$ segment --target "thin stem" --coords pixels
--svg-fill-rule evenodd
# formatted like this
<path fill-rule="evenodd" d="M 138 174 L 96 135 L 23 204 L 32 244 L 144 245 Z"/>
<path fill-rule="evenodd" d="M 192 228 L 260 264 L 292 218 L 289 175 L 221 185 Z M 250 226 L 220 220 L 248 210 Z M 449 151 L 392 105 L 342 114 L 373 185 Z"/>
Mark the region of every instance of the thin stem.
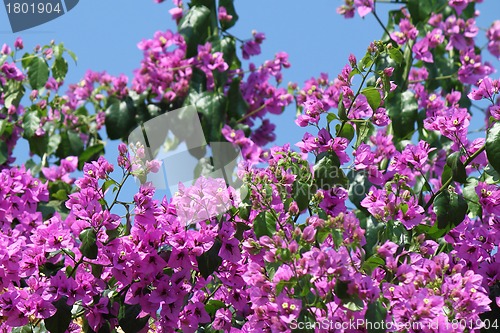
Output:
<path fill-rule="evenodd" d="M 83 310 L 77 313 L 72 316 L 72 319 L 76 319 L 84 314 L 85 314 L 85 312 L 87 311 Z"/>
<path fill-rule="evenodd" d="M 430 206 L 433 202 L 436 197 L 441 193 L 446 190 L 453 180 L 453 178 L 452 177 L 447 180 L 437 192 L 432 195 L 430 199 L 427 203 L 424 208 L 426 212 Z M 467 159 L 464 163 L 465 167 L 469 165 L 473 160 L 483 152 L 485 151 L 485 145 L 484 145 L 479 149 Z"/>
<path fill-rule="evenodd" d="M 226 31 L 222 31 L 222 34 L 226 36 L 231 37 L 238 41 L 242 43 L 245 43 L 245 41 L 240 38 L 239 38 L 236 36 Z"/>
<path fill-rule="evenodd" d="M 405 65 L 403 75 L 404 80 L 401 88 L 401 92 L 406 90 L 408 86 L 408 82 L 410 74 L 413 61 L 413 53 L 412 49 L 414 44 L 414 40 L 409 40 L 406 45 L 405 52 L 404 50 L 404 55 Z"/>
<path fill-rule="evenodd" d="M 258 108 L 250 112 L 235 122 L 240 123 L 248 118 L 262 110 L 266 107 L 266 105 L 265 103 Z"/>
<path fill-rule="evenodd" d="M 132 173 L 127 173 L 127 174 L 119 185 L 119 187 L 116 194 L 114 200 L 113 198 L 113 203 L 111 205 L 108 210 L 111 211 L 111 210 L 117 202 L 118 197 L 124 184 L 128 178 L 131 174 Z"/>
<path fill-rule="evenodd" d="M 351 262 L 351 266 L 355 269 L 356 272 L 360 273 L 359 269 L 358 269 L 354 263 L 354 261 L 352 257 L 351 250 L 347 248 L 348 247 L 344 245 L 346 248 L 349 258 Z"/>
<path fill-rule="evenodd" d="M 168 68 L 164 69 L 168 71 L 173 71 L 180 70 L 188 68 L 193 67 L 193 65 L 183 65 L 183 66 Z"/>
<path fill-rule="evenodd" d="M 470 155 L 467 149 L 458 136 L 456 132 L 455 135 L 455 136 L 464 151 L 464 152 L 468 159 L 469 157 L 470 159 Z M 482 176 L 482 172 L 479 169 L 477 165 L 474 166 L 474 167 L 478 173 Z"/>
<path fill-rule="evenodd" d="M 409 80 L 408 82 L 409 84 L 413 84 L 427 81 L 438 80 L 444 80 L 453 78 L 457 75 L 453 74 L 449 74 L 451 75 L 439 76 L 437 77 L 419 80 Z"/>
<path fill-rule="evenodd" d="M 348 117 L 351 110 L 356 100 L 360 93 L 369 74 L 372 70 L 373 66 L 375 65 L 376 59 L 374 59 L 366 75 L 361 75 L 364 77 L 363 78 L 357 91 L 349 108 L 346 112 L 346 117 Z M 338 136 L 342 131 L 344 126 L 347 121 L 342 121 L 341 125 L 339 129 L 336 134 Z M 341 100 L 340 103 L 343 103 Z"/>
<path fill-rule="evenodd" d="M 76 263 L 77 262 L 74 257 L 75 256 L 73 256 L 65 249 L 60 250 L 70 258 Z"/>
<path fill-rule="evenodd" d="M 388 31 L 386 27 L 382 22 L 376 12 L 375 7 L 375 2 L 374 4 L 374 10 L 372 12 L 377 21 L 387 35 L 390 40 L 396 44 L 397 44 L 392 38 L 389 31 Z"/>
<path fill-rule="evenodd" d="M 476 109 L 477 109 L 483 113 L 486 113 L 486 110 L 481 107 L 476 105 L 477 104 L 472 103 L 471 106 Z"/>
<path fill-rule="evenodd" d="M 23 58 L 14 60 L 14 62 L 20 62 L 27 59 L 38 58 L 42 57 L 43 59 L 43 54 L 41 53 L 37 54 L 36 54 L 29 56 L 27 56 Z"/>
<path fill-rule="evenodd" d="M 373 2 L 377 3 L 390 4 L 406 4 L 409 2 L 405 0 L 376 0 Z"/>
<path fill-rule="evenodd" d="M 79 265 L 83 263 L 83 255 L 80 259 L 75 265 L 68 276 L 68 277 L 72 277 L 76 271 L 76 269 L 77 269 Z"/>
<path fill-rule="evenodd" d="M 423 170 L 419 170 L 419 171 L 429 188 L 432 194 L 434 195 L 434 192 L 433 192 L 430 184 L 425 175 L 422 171 Z"/>
<path fill-rule="evenodd" d="M 208 302 L 215 294 L 220 288 L 222 285 L 223 284 L 218 284 L 214 289 L 207 297 L 208 298 L 206 298 L 204 303 Z"/>
<path fill-rule="evenodd" d="M 352 102 L 349 108 L 346 112 L 346 116 L 348 117 L 350 112 L 354 105 L 356 99 L 360 94 L 365 82 L 368 77 L 370 72 L 372 72 L 373 66 L 375 65 L 376 59 L 374 59 L 368 70 L 366 75 L 363 75 L 363 78 Z M 339 132 L 340 133 L 342 129 L 342 128 L 341 128 Z"/>
<path fill-rule="evenodd" d="M 129 209 L 129 205 L 124 205 L 124 206 L 127 211 L 125 218 L 126 218 L 126 222 L 125 231 L 124 235 L 126 236 L 130 235 L 131 227 L 132 227 L 131 216 Z"/>

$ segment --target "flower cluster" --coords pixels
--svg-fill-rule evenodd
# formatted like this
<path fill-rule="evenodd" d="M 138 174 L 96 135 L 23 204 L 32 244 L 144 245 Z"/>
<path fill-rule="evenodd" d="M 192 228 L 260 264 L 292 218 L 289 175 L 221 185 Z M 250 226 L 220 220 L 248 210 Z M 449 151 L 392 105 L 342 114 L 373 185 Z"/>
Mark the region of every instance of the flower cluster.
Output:
<path fill-rule="evenodd" d="M 386 26 L 387 40 L 372 42 L 359 62 L 353 54 L 339 75 L 331 81 L 326 73 L 306 81 L 300 90 L 296 83 L 280 89 L 283 69 L 290 66 L 285 52 L 259 66 L 251 63 L 245 73 L 235 53 L 237 40 L 244 60 L 260 53 L 265 34 L 255 32 L 249 41 L 239 41 L 226 30 L 238 19 L 232 1 L 220 1 L 218 7 L 196 3 L 185 10 L 180 0 L 170 12 L 181 27 L 196 24 L 193 15 L 213 15 L 200 27 L 200 43 L 181 32 L 159 32 L 138 45 L 145 55 L 129 87 L 128 78 L 90 71 L 62 97 L 56 93 L 64 81 L 63 46 L 36 47 L 35 55 L 20 62 L 6 60 L 24 47 L 21 40 L 0 50 L 0 332 L 34 331 L 95 332 L 290 332 L 310 327 L 312 332 L 369 332 L 373 320 L 384 321 L 387 332 L 430 333 L 481 332 L 483 316 L 496 317 L 499 309 L 500 179 L 500 121 L 499 80 L 491 77 L 493 66 L 483 61 L 475 40 L 478 32 L 473 0 L 451 0 L 428 14 L 425 5 L 416 12 L 413 2 L 393 16 L 394 24 Z M 160 171 L 161 162 L 153 160 L 150 146 L 119 144 L 116 169 L 104 156 L 97 130 L 104 125 L 112 138 L 125 138 L 135 118 L 144 121 L 186 103 L 205 106 L 199 117 L 211 139 L 223 138 L 241 149 L 244 158 L 237 173 L 244 185 L 238 192 L 222 179 L 199 177 L 190 184 L 181 184 L 172 198 L 162 197 L 148 180 L 148 173 Z M 264 149 L 274 138 L 274 126 L 266 117 L 267 113 L 278 114 L 295 99 L 298 108 L 296 125 L 314 129 L 293 147 L 288 144 Z M 471 137 L 471 102 L 487 103 L 485 127 L 486 137 Z M 42 158 L 39 165 L 33 159 L 21 167 L 14 166 L 13 150 L 20 136 L 27 138 L 31 151 Z M 346 17 L 375 13 L 375 0 L 347 0 L 338 12 Z M 52 76 L 29 93 L 30 107 L 21 106 L 26 80 L 36 85 L 32 69 L 49 65 Z M 489 50 L 496 56 L 498 31 L 496 22 L 487 32 Z M 141 184 L 135 194 L 124 190 L 130 177 L 137 177 Z M 96 109 L 94 115 L 86 111 L 88 102 Z M 468 327 L 452 325 L 458 320 Z"/>
<path fill-rule="evenodd" d="M 193 59 L 186 58 L 186 44 L 181 35 L 169 31 L 164 32 L 156 32 L 153 39 L 144 40 L 138 44 L 138 48 L 143 51 L 144 56 L 140 68 L 136 71 L 132 86 L 134 90 L 140 93 L 148 89 L 160 100 L 164 99 L 170 102 L 177 98 L 181 98 L 186 96 L 192 72 Z"/>
<path fill-rule="evenodd" d="M 487 37 L 489 41 L 488 44 L 488 49 L 490 53 L 494 56 L 498 58 L 500 58 L 500 21 L 498 20 L 491 25 L 487 32 Z"/>

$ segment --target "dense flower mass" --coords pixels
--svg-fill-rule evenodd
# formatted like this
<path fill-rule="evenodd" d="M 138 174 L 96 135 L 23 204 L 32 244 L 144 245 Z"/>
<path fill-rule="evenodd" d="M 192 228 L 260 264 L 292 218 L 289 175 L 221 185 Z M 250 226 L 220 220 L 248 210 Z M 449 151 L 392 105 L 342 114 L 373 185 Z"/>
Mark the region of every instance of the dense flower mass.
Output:
<path fill-rule="evenodd" d="M 479 15 L 472 0 L 394 2 L 405 7 L 391 12 L 384 40 L 371 42 L 362 58 L 351 55 L 340 73 L 332 79 L 325 72 L 304 82 L 281 87 L 284 69 L 290 67 L 287 53 L 280 52 L 261 65 L 240 62 L 260 54 L 265 35 L 255 30 L 249 40 L 240 40 L 227 31 L 239 20 L 232 0 L 192 1 L 188 7 L 178 0 L 169 12 L 178 25 L 178 32 L 158 32 L 138 45 L 144 57 L 132 78 L 88 71 L 79 83 L 71 84 L 64 95 L 58 95 L 68 68 L 63 54 L 73 55 L 61 44 L 35 48 L 34 53 L 15 59 L 24 47 L 22 39 L 0 48 L 0 332 L 231 332 L 342 332 L 473 333 L 498 331 L 500 307 L 500 149 L 500 85 L 492 64 L 485 61 L 477 43 Z M 210 147 L 190 149 L 190 154 L 199 160 L 192 181 L 179 184 L 177 193 L 164 197 L 154 180 L 163 179 L 164 161 L 156 160 L 160 147 L 180 148 L 176 133 L 190 129 L 172 127 L 164 143 L 150 136 L 145 146 L 127 135 L 138 125 L 146 137 L 144 122 L 188 104 L 198 108 L 199 121 Z M 274 126 L 267 114 L 279 114 L 294 101 L 297 107 L 296 125 L 309 130 L 296 145 L 268 146 L 275 139 Z M 214 142 L 226 141 L 242 151 L 238 167 L 218 169 Z M 377 15 L 376 0 L 346 0 L 337 12 L 345 17 Z M 104 157 L 103 129 L 111 140 L 120 139 L 116 166 Z M 498 59 L 499 29 L 497 20 L 487 29 L 487 50 Z M 29 161 L 15 160 L 15 147 L 24 138 L 31 152 Z M 135 194 L 126 189 L 133 176 L 140 183 Z M 477 109 L 484 111 L 480 130 L 475 130 Z M 236 189 L 227 184 L 232 174 L 243 184 Z M 208 177 L 218 170 L 222 178 Z"/>
<path fill-rule="evenodd" d="M 141 67 L 136 71 L 133 85 L 133 89 L 140 93 L 144 91 L 148 88 L 151 88 L 153 93 L 160 99 L 165 99 L 171 101 L 178 97 L 184 97 L 187 93 L 189 83 L 192 73 L 192 67 L 193 59 L 186 59 L 186 44 L 181 35 L 168 31 L 164 33 L 160 32 L 155 33 L 154 39 L 149 40 L 145 40 L 138 44 L 138 48 L 144 52 L 144 59 L 141 63 Z"/>
<path fill-rule="evenodd" d="M 498 58 L 500 58 L 500 20 L 497 20 L 491 25 L 487 32 L 487 37 L 489 41 L 488 44 L 488 49 L 490 53 Z"/>

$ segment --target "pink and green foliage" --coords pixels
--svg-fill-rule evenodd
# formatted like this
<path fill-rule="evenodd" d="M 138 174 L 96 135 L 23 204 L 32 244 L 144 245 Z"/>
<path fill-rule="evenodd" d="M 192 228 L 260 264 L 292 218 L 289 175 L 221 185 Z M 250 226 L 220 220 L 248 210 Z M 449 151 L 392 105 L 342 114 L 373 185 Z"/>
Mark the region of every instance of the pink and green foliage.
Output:
<path fill-rule="evenodd" d="M 74 55 L 61 44 L 52 43 L 21 56 L 22 40 L 18 39 L 12 49 L 4 44 L 0 53 L 0 332 L 324 332 L 497 332 L 500 309 L 500 114 L 499 83 L 492 64 L 484 61 L 476 42 L 479 32 L 475 7 L 479 0 L 425 0 L 391 1 L 401 8 L 390 12 L 382 40 L 373 41 L 359 60 L 352 54 L 340 74 L 332 80 L 326 74 L 283 89 L 281 71 L 290 65 L 284 52 L 259 66 L 240 62 L 258 54 L 265 35 L 255 32 L 249 40 L 241 40 L 227 32 L 239 19 L 232 0 L 194 0 L 186 7 L 178 0 L 170 11 L 179 31 L 160 32 L 137 45 L 145 55 L 132 79 L 89 71 L 79 83 L 70 85 L 66 93 L 59 93 L 68 69 L 64 54 Z M 191 187 L 182 187 L 172 199 L 157 199 L 153 184 L 145 181 L 147 173 L 159 171 L 160 161 L 145 160 L 144 148 L 120 145 L 116 167 L 104 157 L 103 129 L 110 139 L 126 139 L 134 128 L 157 116 L 187 105 L 196 105 L 208 142 L 226 140 L 241 148 L 244 159 L 238 172 L 246 191 L 236 191 L 221 180 L 199 177 Z M 295 146 L 266 146 L 276 138 L 267 114 L 279 114 L 295 100 L 298 113 L 296 125 L 311 129 Z M 346 17 L 377 15 L 376 0 L 347 0 L 337 11 Z M 500 25 L 498 20 L 487 29 L 487 50 L 497 59 L 500 54 Z M 472 107 L 484 106 L 483 136 L 471 139 Z M 27 161 L 15 160 L 15 146 L 21 138 L 28 140 L 32 158 Z M 121 189 L 133 175 L 143 183 L 137 193 L 126 193 Z M 115 179 L 114 169 L 121 169 L 122 179 Z"/>

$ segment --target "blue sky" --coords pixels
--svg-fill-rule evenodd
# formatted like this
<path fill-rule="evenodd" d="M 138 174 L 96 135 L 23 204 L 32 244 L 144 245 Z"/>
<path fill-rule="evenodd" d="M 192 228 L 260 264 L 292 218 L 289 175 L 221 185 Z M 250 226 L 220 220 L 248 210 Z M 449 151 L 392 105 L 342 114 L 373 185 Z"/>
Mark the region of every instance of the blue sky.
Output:
<path fill-rule="evenodd" d="M 235 4 L 240 17 L 238 22 L 230 32 L 242 39 L 250 38 L 252 29 L 265 33 L 267 38 L 262 47 L 263 54 L 251 60 L 258 64 L 267 59 L 272 59 L 276 52 L 284 51 L 289 54 L 292 67 L 284 72 L 283 84 L 290 82 L 298 82 L 300 87 L 305 80 L 326 71 L 333 79 L 347 62 L 348 55 L 352 53 L 361 58 L 370 42 L 382 36 L 382 30 L 371 14 L 365 18 L 346 20 L 336 13 L 336 8 L 342 4 L 341 0 L 294 1 L 286 0 L 236 0 Z M 66 83 L 78 82 L 88 68 L 97 71 L 105 70 L 113 75 L 124 74 L 131 76 L 133 70 L 139 66 L 142 55 L 136 45 L 141 39 L 149 38 L 158 30 L 175 29 L 175 24 L 170 18 L 168 11 L 172 6 L 170 0 L 159 5 L 150 0 L 83 0 L 72 11 L 57 19 L 35 28 L 15 34 L 11 32 L 5 9 L 0 7 L 0 44 L 7 43 L 12 45 L 16 37 L 20 36 L 24 39 L 26 48 L 31 49 L 38 44 L 44 45 L 51 41 L 62 42 L 78 56 L 78 64 L 70 66 Z M 296 109 L 292 106 L 287 109 L 284 115 L 272 118 L 277 125 L 278 144 L 290 143 L 294 144 L 302 138 L 304 131 L 293 123 Z M 477 7 L 482 13 L 479 22 L 480 27 L 486 29 L 493 20 L 498 19 L 499 0 L 486 0 Z M 379 3 L 376 10 L 385 23 L 388 10 L 399 8 L 400 5 Z M 114 162 L 117 142 L 108 145 L 107 156 Z M 484 45 L 486 32 L 480 31 L 480 45 Z M 494 65 L 498 67 L 498 61 L 488 57 Z"/>
<path fill-rule="evenodd" d="M 336 0 L 295 1 L 285 0 L 236 0 L 236 6 L 240 19 L 231 32 L 242 39 L 250 37 L 253 29 L 265 33 L 267 38 L 262 49 L 262 55 L 253 59 L 257 64 L 267 59 L 271 59 L 276 52 L 284 51 L 289 54 L 292 67 L 284 72 L 284 84 L 290 81 L 297 82 L 301 85 L 305 80 L 322 72 L 328 72 L 333 79 L 345 64 L 350 52 L 361 58 L 370 42 L 381 37 L 382 31 L 372 15 L 362 19 L 345 20 L 334 11 L 343 1 Z M 170 18 L 168 11 L 172 6 L 169 0 L 159 5 L 150 0 L 86 0 L 80 2 L 74 9 L 58 19 L 37 27 L 15 34 L 11 33 L 5 9 L 0 7 L 0 43 L 12 43 L 18 35 L 25 40 L 26 47 L 30 49 L 36 45 L 49 43 L 52 39 L 58 42 L 62 42 L 78 56 L 78 65 L 70 67 L 67 83 L 77 82 L 89 68 L 98 71 L 105 70 L 114 75 L 123 73 L 130 76 L 139 63 L 142 56 L 136 45 L 142 39 L 151 37 L 157 30 L 175 29 L 175 24 Z M 292 123 L 295 115 L 295 108 L 289 108 L 283 116 L 275 117 L 274 121 L 278 126 L 278 143 L 295 142 L 301 139 L 303 131 Z M 482 13 L 479 26 L 486 29 L 494 19 L 498 19 L 499 0 L 488 0 L 478 6 Z M 397 8 L 401 5 L 379 3 L 377 9 L 384 22 L 388 10 Z M 480 37 L 484 40 L 483 30 Z"/>

